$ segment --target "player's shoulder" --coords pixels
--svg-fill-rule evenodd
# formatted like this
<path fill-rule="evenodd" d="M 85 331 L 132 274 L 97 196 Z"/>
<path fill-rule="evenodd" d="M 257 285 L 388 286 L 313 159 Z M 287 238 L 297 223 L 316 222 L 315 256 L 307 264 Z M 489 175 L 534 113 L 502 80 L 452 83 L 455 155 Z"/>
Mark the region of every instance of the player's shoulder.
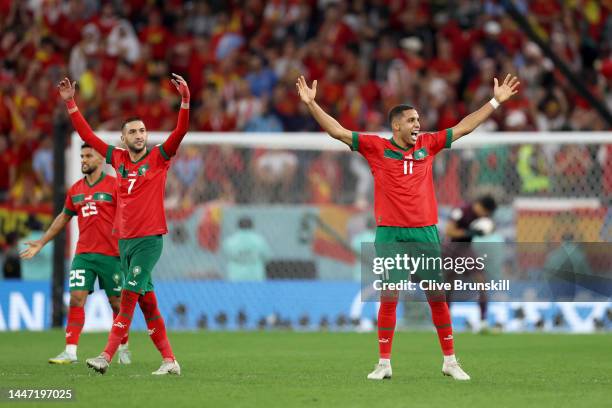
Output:
<path fill-rule="evenodd" d="M 116 177 L 112 175 L 105 173 L 104 174 L 102 182 L 104 184 L 111 185 L 115 185 L 116 183 Z"/>
<path fill-rule="evenodd" d="M 85 179 L 86 178 L 82 177 L 81 178 L 72 184 L 68 190 L 67 189 L 67 194 L 71 194 L 82 189 L 84 189 L 83 188 L 85 184 Z"/>
<path fill-rule="evenodd" d="M 359 145 L 376 146 L 384 147 L 390 144 L 389 139 L 383 137 L 377 134 L 370 133 L 356 132 L 352 132 L 353 136 L 353 150 L 358 150 Z"/>

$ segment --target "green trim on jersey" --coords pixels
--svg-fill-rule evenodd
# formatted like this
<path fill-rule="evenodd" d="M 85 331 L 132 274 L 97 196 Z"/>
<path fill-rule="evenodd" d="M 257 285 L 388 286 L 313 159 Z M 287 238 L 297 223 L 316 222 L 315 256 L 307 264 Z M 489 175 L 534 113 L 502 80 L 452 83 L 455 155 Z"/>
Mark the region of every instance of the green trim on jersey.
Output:
<path fill-rule="evenodd" d="M 101 175 L 98 180 L 91 184 L 88 182 L 86 177 L 84 178 L 85 180 L 85 182 L 90 188 L 93 187 L 99 183 L 105 178 L 106 174 L 103 172 L 102 171 Z"/>
<path fill-rule="evenodd" d="M 112 202 L 113 200 L 112 194 L 105 192 L 98 192 L 100 193 L 95 193 L 93 196 L 93 200 L 95 201 Z"/>
<path fill-rule="evenodd" d="M 160 152 L 162 156 L 165 160 L 170 160 L 170 156 L 166 153 L 163 147 L 163 144 L 160 144 L 159 147 Z"/>
<path fill-rule="evenodd" d="M 77 213 L 71 210 L 64 207 L 63 209 L 63 213 L 69 216 L 76 216 L 77 214 Z"/>
<path fill-rule="evenodd" d="M 392 145 L 402 150 L 403 151 L 407 151 L 413 148 L 414 146 L 415 145 L 411 146 L 404 148 L 403 148 L 397 144 L 393 138 L 392 136 L 389 140 Z"/>
<path fill-rule="evenodd" d="M 448 128 L 447 130 L 446 128 L 446 141 L 445 148 L 451 148 L 451 145 L 453 141 L 453 132 L 452 128 Z"/>
<path fill-rule="evenodd" d="M 117 173 L 123 178 L 127 178 L 128 176 L 128 172 L 125 168 L 124 164 L 122 163 L 117 170 Z"/>
<path fill-rule="evenodd" d="M 108 146 L 105 158 L 107 164 L 112 164 L 112 153 L 115 148 L 116 147 L 112 145 L 108 145 Z"/>
<path fill-rule="evenodd" d="M 359 136 L 358 132 L 353 131 L 352 134 L 352 146 L 351 146 L 353 151 L 358 151 L 359 147 Z"/>
<path fill-rule="evenodd" d="M 71 201 L 72 199 L 73 204 L 76 204 L 80 202 L 84 201 L 85 197 L 85 194 L 79 194 L 71 196 Z"/>
<path fill-rule="evenodd" d="M 394 150 L 388 149 L 384 149 L 384 157 L 387 158 L 397 160 L 402 160 L 404 159 L 404 155 L 400 152 Z"/>

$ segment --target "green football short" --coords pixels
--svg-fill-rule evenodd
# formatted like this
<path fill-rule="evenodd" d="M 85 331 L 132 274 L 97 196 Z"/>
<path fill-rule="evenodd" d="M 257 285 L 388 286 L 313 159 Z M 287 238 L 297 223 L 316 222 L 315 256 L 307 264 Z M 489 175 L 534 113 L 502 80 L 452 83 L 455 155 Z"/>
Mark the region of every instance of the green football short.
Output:
<path fill-rule="evenodd" d="M 119 257 L 105 255 L 93 253 L 83 253 L 75 255 L 71 265 L 69 280 L 69 287 L 70 291 L 86 291 L 93 293 L 96 276 L 98 279 L 100 288 L 105 290 L 107 296 L 120 296 L 121 290 L 123 283 L 123 276 Z"/>
<path fill-rule="evenodd" d="M 152 279 L 152 272 L 161 255 L 163 247 L 163 237 L 160 235 L 137 238 L 119 240 L 119 246 L 121 261 L 121 265 L 125 273 L 124 289 L 138 293 L 143 294 L 154 290 Z"/>
<path fill-rule="evenodd" d="M 387 269 L 387 273 L 382 275 L 384 282 L 398 283 L 405 279 L 414 282 L 418 282 L 422 280 L 434 280 L 442 283 L 442 270 L 441 265 L 442 259 L 439 234 L 436 225 L 423 227 L 409 228 L 400 227 L 380 226 L 376 228 L 375 245 L 377 257 L 400 259 L 401 268 L 394 268 Z M 412 261 L 406 262 L 406 255 L 419 263 L 415 268 Z"/>

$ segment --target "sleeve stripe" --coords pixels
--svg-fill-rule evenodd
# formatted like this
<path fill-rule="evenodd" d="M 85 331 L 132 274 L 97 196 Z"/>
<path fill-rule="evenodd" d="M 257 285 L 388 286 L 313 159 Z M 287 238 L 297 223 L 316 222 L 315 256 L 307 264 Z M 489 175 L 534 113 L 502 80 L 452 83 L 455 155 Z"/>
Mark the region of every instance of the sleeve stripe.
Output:
<path fill-rule="evenodd" d="M 106 163 L 113 165 L 112 164 L 112 153 L 114 149 L 114 146 L 112 145 L 108 145 L 107 151 L 106 154 Z"/>
<path fill-rule="evenodd" d="M 160 144 L 159 147 L 160 152 L 162 156 L 165 160 L 170 160 L 170 158 L 163 148 L 163 144 Z"/>
<path fill-rule="evenodd" d="M 452 128 L 448 128 L 447 130 L 446 128 L 446 141 L 445 148 L 451 148 L 451 146 L 453 139 L 453 132 Z"/>
<path fill-rule="evenodd" d="M 358 133 L 353 131 L 352 134 L 352 150 L 354 151 L 358 151 L 359 149 L 359 135 Z"/>
<path fill-rule="evenodd" d="M 74 216 L 78 214 L 77 213 L 65 207 L 64 206 L 63 213 L 70 216 Z"/>

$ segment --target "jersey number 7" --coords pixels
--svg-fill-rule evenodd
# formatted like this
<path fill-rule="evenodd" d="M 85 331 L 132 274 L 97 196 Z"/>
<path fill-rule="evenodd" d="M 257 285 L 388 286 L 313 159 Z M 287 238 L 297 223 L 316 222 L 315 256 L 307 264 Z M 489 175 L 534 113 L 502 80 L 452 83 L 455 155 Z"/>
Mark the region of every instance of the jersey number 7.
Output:
<path fill-rule="evenodd" d="M 129 185 L 128 190 L 128 194 L 131 194 L 131 192 L 137 179 L 135 178 L 133 179 L 128 179 Z"/>

